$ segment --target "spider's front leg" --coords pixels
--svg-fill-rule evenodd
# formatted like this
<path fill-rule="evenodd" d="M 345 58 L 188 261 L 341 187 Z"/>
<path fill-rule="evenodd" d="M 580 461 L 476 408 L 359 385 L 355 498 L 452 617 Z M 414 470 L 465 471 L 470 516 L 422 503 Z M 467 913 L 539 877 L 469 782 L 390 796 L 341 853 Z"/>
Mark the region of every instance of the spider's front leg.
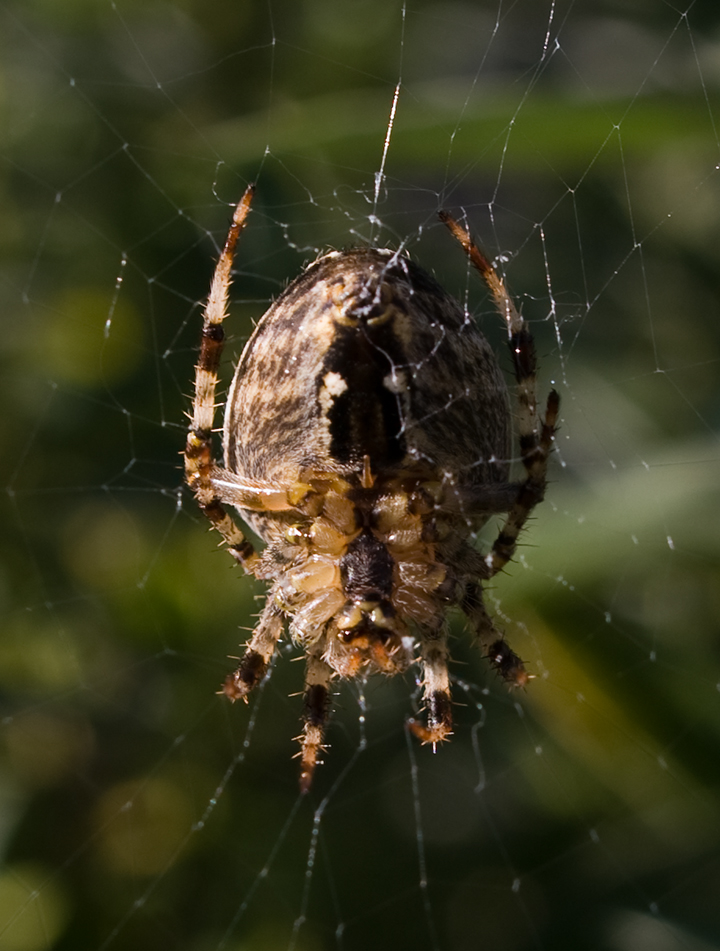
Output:
<path fill-rule="evenodd" d="M 212 443 L 215 409 L 215 396 L 218 379 L 217 375 L 224 346 L 224 333 L 222 322 L 226 316 L 233 258 L 238 237 L 245 225 L 255 187 L 249 186 L 236 208 L 226 242 L 215 270 L 204 314 L 201 346 L 196 372 L 193 411 L 184 454 L 186 482 L 192 490 L 202 511 L 222 537 L 233 557 L 248 571 L 253 572 L 259 559 L 252 545 L 225 509 L 212 483 L 214 464 Z"/>
<path fill-rule="evenodd" d="M 520 432 L 522 460 L 525 470 L 525 479 L 520 483 L 515 500 L 501 529 L 490 551 L 485 559 L 490 577 L 502 570 L 515 554 L 519 535 L 534 508 L 544 497 L 547 480 L 548 459 L 553 450 L 553 445 L 559 408 L 559 396 L 553 389 L 548 396 L 545 417 L 540 425 L 538 433 L 534 423 L 528 432 Z"/>
<path fill-rule="evenodd" d="M 544 420 L 538 421 L 536 390 L 536 353 L 533 337 L 507 290 L 504 282 L 485 255 L 474 242 L 468 230 L 464 228 L 444 210 L 439 216 L 462 246 L 472 264 L 478 271 L 492 295 L 496 307 L 506 324 L 517 386 L 517 422 L 522 463 L 525 469 L 525 477 L 519 486 L 505 522 L 485 561 L 490 577 L 500 571 L 512 558 L 515 552 L 519 535 L 533 509 L 544 497 L 548 459 L 553 449 L 560 399 L 555 389 L 548 395 Z"/>

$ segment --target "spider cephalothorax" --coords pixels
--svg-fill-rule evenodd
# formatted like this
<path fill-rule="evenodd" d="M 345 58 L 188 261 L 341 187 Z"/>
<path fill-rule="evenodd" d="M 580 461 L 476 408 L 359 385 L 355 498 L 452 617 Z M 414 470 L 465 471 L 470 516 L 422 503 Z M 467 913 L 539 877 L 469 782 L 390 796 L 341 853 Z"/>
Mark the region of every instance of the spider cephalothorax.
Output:
<path fill-rule="evenodd" d="M 498 572 L 513 555 L 519 533 L 534 505 L 543 497 L 559 401 L 552 390 L 543 421 L 538 419 L 535 395 L 535 355 L 531 336 L 499 277 L 465 231 L 447 213 L 441 215 L 484 278 L 507 325 L 518 390 L 518 426 L 524 475 L 518 482 L 510 482 L 510 416 L 504 379 L 490 345 L 460 307 L 426 272 L 397 251 L 362 248 L 323 255 L 287 287 L 258 324 L 239 361 L 225 409 L 224 469 L 214 465 L 211 443 L 217 377 L 234 246 L 250 207 L 251 188 L 238 205 L 206 306 L 193 416 L 186 449 L 186 476 L 201 507 L 244 568 L 271 583 L 268 600 L 238 668 L 227 678 L 222 691 L 232 699 L 244 698 L 263 678 L 285 626 L 307 655 L 301 786 L 308 789 L 323 741 L 332 678 L 405 671 L 416 660 L 422 665 L 427 724 L 412 720 L 409 725 L 421 740 L 435 744 L 448 737 L 452 727 L 447 621 L 448 607 L 459 606 L 494 667 L 510 684 L 523 685 L 529 676 L 484 609 L 481 583 Z M 483 556 L 472 544 L 477 532 L 493 513 L 508 513 L 491 551 Z M 259 555 L 224 509 L 233 505 L 267 545 Z"/>

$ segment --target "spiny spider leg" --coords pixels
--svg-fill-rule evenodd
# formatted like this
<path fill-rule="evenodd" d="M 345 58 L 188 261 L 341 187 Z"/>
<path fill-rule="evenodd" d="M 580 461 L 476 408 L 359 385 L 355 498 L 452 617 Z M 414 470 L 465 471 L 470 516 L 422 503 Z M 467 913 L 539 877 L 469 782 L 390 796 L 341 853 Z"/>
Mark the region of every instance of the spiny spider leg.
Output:
<path fill-rule="evenodd" d="M 449 655 L 446 629 L 442 627 L 437 629 L 426 628 L 419 631 L 420 647 L 420 659 L 423 669 L 423 684 L 427 715 L 427 725 L 413 719 L 407 721 L 408 728 L 424 743 L 432 743 L 434 747 L 452 734 L 452 706 L 450 682 L 448 667 Z"/>
<path fill-rule="evenodd" d="M 284 621 L 282 613 L 273 598 L 269 598 L 238 667 L 233 673 L 227 676 L 220 692 L 234 702 L 239 699 L 247 699 L 247 695 L 260 683 L 266 673 L 284 628 Z"/>
<path fill-rule="evenodd" d="M 330 711 L 330 684 L 334 670 L 321 658 L 325 645 L 325 640 L 323 636 L 308 653 L 307 660 L 303 710 L 303 733 L 297 738 L 301 744 L 300 758 L 301 762 L 300 781 L 301 794 L 307 793 L 311 785 L 315 769 L 319 762 L 318 757 L 325 748 L 324 735 Z"/>
<path fill-rule="evenodd" d="M 466 584 L 466 593 L 460 605 L 486 656 L 497 671 L 510 686 L 524 687 L 533 675 L 528 674 L 521 659 L 509 646 L 502 633 L 498 630 L 484 605 L 481 584 L 469 580 Z"/>
<path fill-rule="evenodd" d="M 546 479 L 548 459 L 553 449 L 557 418 L 559 410 L 559 396 L 553 389 L 549 394 L 546 406 L 545 419 L 542 424 L 539 440 L 534 432 L 524 440 L 521 434 L 522 459 L 526 472 L 526 479 L 521 485 L 517 498 L 490 552 L 485 558 L 491 577 L 501 571 L 514 555 L 519 535 L 534 507 L 543 499 L 547 483 Z"/>
<path fill-rule="evenodd" d="M 222 323 L 226 316 L 233 258 L 238 237 L 245 226 L 254 192 L 254 186 L 250 184 L 236 207 L 225 245 L 216 266 L 204 314 L 201 349 L 196 369 L 193 414 L 187 438 L 185 453 L 185 467 L 186 481 L 194 493 L 200 508 L 215 529 L 219 531 L 231 554 L 247 571 L 252 572 L 258 561 L 258 556 L 252 545 L 219 500 L 212 482 L 213 471 L 215 467 L 212 448 L 212 435 L 215 411 L 215 396 L 218 379 L 217 375 L 224 346 L 225 336 Z"/>
<path fill-rule="evenodd" d="M 518 537 L 532 510 L 544 497 L 548 458 L 552 450 L 559 407 L 559 395 L 553 389 L 548 396 L 544 421 L 539 425 L 537 415 L 536 380 L 536 354 L 532 335 L 507 291 L 504 283 L 490 262 L 474 242 L 468 230 L 464 228 L 446 211 L 440 211 L 439 216 L 462 246 L 474 267 L 478 270 L 491 293 L 498 311 L 506 323 L 517 385 L 518 410 L 518 432 L 525 478 L 520 484 L 515 500 L 495 542 L 485 560 L 490 577 L 500 571 L 512 558 L 516 550 Z"/>

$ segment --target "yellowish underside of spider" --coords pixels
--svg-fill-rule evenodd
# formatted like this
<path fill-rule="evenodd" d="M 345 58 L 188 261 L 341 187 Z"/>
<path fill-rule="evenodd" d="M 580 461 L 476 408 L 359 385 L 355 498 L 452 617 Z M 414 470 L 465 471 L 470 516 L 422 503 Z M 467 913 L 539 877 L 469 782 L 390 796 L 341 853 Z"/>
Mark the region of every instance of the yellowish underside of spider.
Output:
<path fill-rule="evenodd" d="M 322 659 L 341 677 L 355 677 L 364 669 L 395 673 L 405 670 L 415 657 L 408 622 L 421 625 L 436 624 L 439 612 L 436 591 L 448 576 L 445 568 L 436 562 L 434 543 L 422 539 L 427 530 L 426 517 L 432 506 L 427 503 L 437 485 L 417 483 L 412 492 L 397 479 L 385 484 L 370 513 L 373 536 L 386 547 L 393 563 L 391 615 L 371 600 L 348 602 L 340 566 L 351 544 L 364 531 L 358 508 L 352 497 L 359 494 L 357 487 L 342 479 L 326 481 L 306 476 L 308 484 L 317 486 L 307 513 L 311 518 L 309 525 L 293 524 L 286 531 L 287 553 L 294 565 L 282 573 L 274 588 L 277 606 L 290 617 L 290 635 L 306 648 L 321 640 L 323 645 Z M 361 630 L 362 615 L 367 615 L 372 623 L 372 634 Z M 439 531 L 437 520 L 433 520 L 433 532 Z"/>

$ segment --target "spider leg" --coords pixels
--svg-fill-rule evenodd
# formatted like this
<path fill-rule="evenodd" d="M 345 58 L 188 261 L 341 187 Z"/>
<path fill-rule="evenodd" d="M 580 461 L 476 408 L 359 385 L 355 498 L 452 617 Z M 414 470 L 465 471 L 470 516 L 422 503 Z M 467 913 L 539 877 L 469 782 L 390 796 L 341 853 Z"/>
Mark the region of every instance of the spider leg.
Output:
<path fill-rule="evenodd" d="M 205 307 L 200 354 L 196 369 L 193 413 L 185 448 L 185 469 L 186 481 L 194 493 L 201 509 L 216 530 L 220 532 L 232 555 L 247 571 L 252 571 L 258 558 L 252 545 L 224 508 L 212 483 L 214 464 L 212 446 L 212 432 L 214 423 L 217 374 L 224 345 L 223 321 L 226 316 L 233 258 L 238 237 L 245 225 L 255 187 L 249 185 L 235 210 L 231 226 L 215 270 L 207 303 Z"/>
<path fill-rule="evenodd" d="M 502 569 L 512 558 L 516 550 L 518 537 L 533 508 L 543 499 L 547 482 L 546 478 L 548 459 L 552 451 L 559 405 L 559 396 L 553 389 L 548 396 L 545 418 L 541 425 L 539 437 L 534 429 L 521 438 L 522 461 L 525 468 L 526 478 L 521 484 L 515 501 L 490 551 L 485 559 L 491 577 Z"/>
<path fill-rule="evenodd" d="M 450 682 L 448 667 L 449 653 L 447 645 L 447 633 L 444 628 L 426 629 L 420 631 L 421 655 L 421 662 L 423 669 L 423 679 L 424 695 L 427 711 L 427 725 L 413 719 L 408 720 L 409 729 L 424 743 L 433 743 L 433 748 L 452 734 L 452 706 Z"/>
<path fill-rule="evenodd" d="M 439 506 L 444 512 L 456 513 L 471 520 L 481 517 L 510 512 L 522 487 L 522 482 L 509 482 L 507 483 L 489 483 L 470 485 L 457 485 L 450 483 L 444 487 L 444 493 Z"/>
<path fill-rule="evenodd" d="M 497 628 L 485 608 L 480 584 L 471 580 L 467 584 L 465 594 L 460 605 L 477 637 L 481 647 L 495 669 L 510 686 L 525 686 L 531 677 L 525 669 L 523 662 L 508 645 L 502 633 Z"/>
<path fill-rule="evenodd" d="M 238 667 L 233 673 L 227 676 L 220 691 L 231 700 L 246 699 L 248 694 L 259 684 L 264 677 L 283 631 L 284 625 L 282 613 L 272 598 L 269 598 Z"/>
<path fill-rule="evenodd" d="M 548 458 L 552 450 L 559 407 L 559 395 L 553 389 L 548 396 L 544 420 L 539 423 L 537 416 L 536 377 L 536 355 L 533 337 L 508 292 L 504 283 L 482 251 L 476 246 L 468 230 L 463 228 L 448 212 L 441 211 L 439 216 L 462 246 L 474 267 L 478 270 L 491 293 L 498 311 L 506 322 L 517 387 L 518 411 L 518 431 L 522 461 L 525 469 L 525 478 L 520 484 L 514 502 L 495 542 L 485 560 L 490 577 L 500 571 L 512 558 L 516 549 L 518 537 L 534 506 L 542 500 L 545 490 Z"/>
<path fill-rule="evenodd" d="M 241 476 L 229 470 L 214 466 L 210 473 L 210 482 L 217 501 L 250 511 L 273 512 L 293 510 L 315 491 L 311 485 L 301 482 L 292 483 L 270 482 L 252 479 Z"/>
<path fill-rule="evenodd" d="M 297 738 L 301 743 L 301 751 L 299 755 L 301 760 L 300 787 L 301 793 L 307 793 L 311 785 L 315 769 L 319 762 L 318 757 L 325 748 L 324 741 L 325 728 L 328 720 L 330 709 L 330 685 L 334 670 L 322 659 L 324 637 L 308 652 L 307 659 L 303 714 L 303 733 Z"/>

